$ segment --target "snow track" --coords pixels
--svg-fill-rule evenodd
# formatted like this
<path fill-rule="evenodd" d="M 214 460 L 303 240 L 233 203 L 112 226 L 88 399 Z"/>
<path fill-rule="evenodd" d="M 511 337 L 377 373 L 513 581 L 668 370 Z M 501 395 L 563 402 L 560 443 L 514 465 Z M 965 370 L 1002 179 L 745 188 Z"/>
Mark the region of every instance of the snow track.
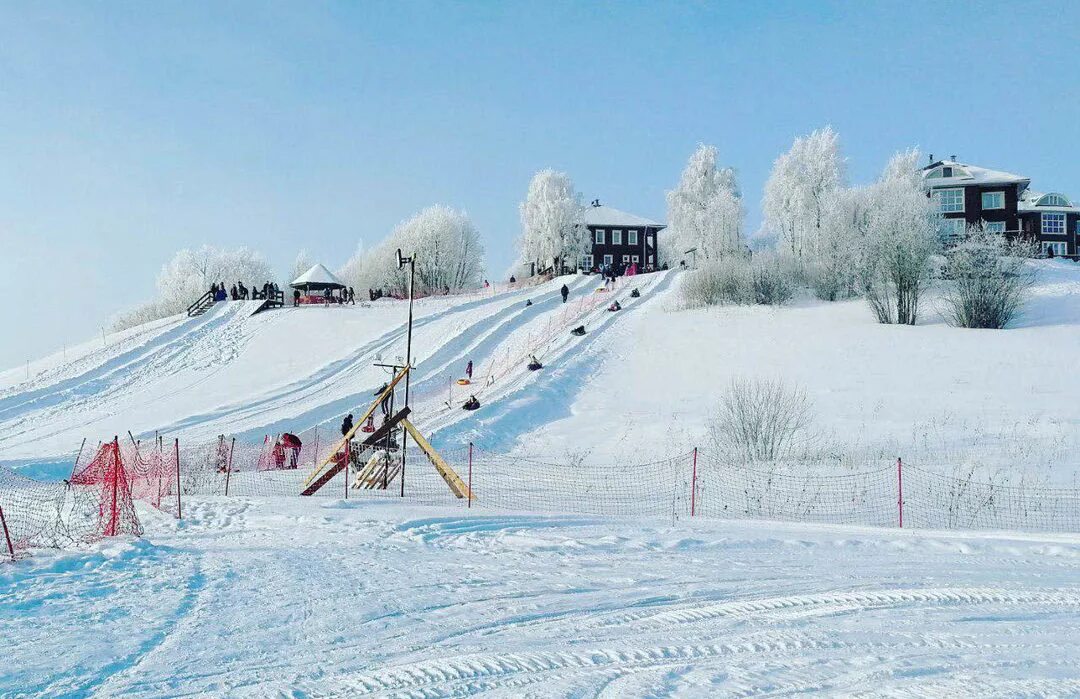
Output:
<path fill-rule="evenodd" d="M 861 696 L 1064 696 L 1080 690 L 1080 541 L 1074 537 L 956 535 L 782 524 L 690 521 L 671 527 L 652 521 L 575 516 L 479 515 L 392 503 L 208 498 L 190 502 L 184 523 L 149 515 L 147 541 L 107 543 L 99 553 L 43 554 L 0 571 L 0 594 L 13 602 L 0 607 L 0 634 L 14 641 L 0 693 L 124 696 L 194 695 L 579 697 L 830 694 Z M 48 637 L 51 653 L 39 652 Z"/>

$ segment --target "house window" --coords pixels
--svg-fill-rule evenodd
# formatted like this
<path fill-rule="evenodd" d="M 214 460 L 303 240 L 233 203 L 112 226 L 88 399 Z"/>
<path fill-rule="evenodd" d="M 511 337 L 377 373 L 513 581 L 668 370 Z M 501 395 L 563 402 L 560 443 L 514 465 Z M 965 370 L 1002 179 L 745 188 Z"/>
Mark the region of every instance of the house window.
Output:
<path fill-rule="evenodd" d="M 629 264 L 630 260 L 630 255 L 626 254 L 622 255 L 622 260 L 623 264 Z"/>
<path fill-rule="evenodd" d="M 606 265 L 611 265 L 613 262 L 613 255 L 609 254 L 605 254 L 603 258 L 605 266 Z"/>
<path fill-rule="evenodd" d="M 1062 242 L 1042 242 L 1042 251 L 1045 256 L 1050 257 L 1063 256 L 1067 254 L 1066 243 Z"/>
<path fill-rule="evenodd" d="M 639 263 L 639 255 L 632 255 L 632 261 L 635 265 Z"/>
<path fill-rule="evenodd" d="M 582 256 L 581 261 L 581 268 L 585 270 L 591 270 L 593 267 L 593 255 L 587 254 Z"/>
<path fill-rule="evenodd" d="M 654 262 L 654 257 L 651 253 L 649 256 L 648 254 L 648 264 L 653 266 Z"/>
<path fill-rule="evenodd" d="M 638 231 L 635 229 L 631 229 L 627 231 L 627 243 L 632 246 L 638 245 Z"/>
<path fill-rule="evenodd" d="M 1060 206 L 1065 207 L 1071 205 L 1068 199 L 1061 194 L 1051 193 L 1043 196 L 1037 201 L 1037 206 Z"/>
<path fill-rule="evenodd" d="M 1066 228 L 1066 214 L 1062 213 L 1041 213 L 1041 232 L 1045 235 L 1064 235 Z"/>
<path fill-rule="evenodd" d="M 1006 232 L 1006 222 L 984 222 L 984 228 L 987 232 L 1002 233 Z"/>
<path fill-rule="evenodd" d="M 622 245 L 622 229 L 613 229 L 611 233 L 612 235 L 612 245 Z"/>
<path fill-rule="evenodd" d="M 964 191 L 961 187 L 954 189 L 942 189 L 934 190 L 933 194 L 933 198 L 939 212 L 942 213 L 960 213 L 964 212 Z"/>
<path fill-rule="evenodd" d="M 947 241 L 959 238 L 965 234 L 966 230 L 966 220 L 962 218 L 951 218 L 947 219 L 942 219 L 940 229 L 942 237 Z"/>
<path fill-rule="evenodd" d="M 1004 192 L 983 192 L 981 196 L 982 200 L 982 209 L 985 210 L 1005 209 Z"/>
<path fill-rule="evenodd" d="M 595 244 L 604 244 L 604 229 L 596 229 L 595 234 Z"/>
<path fill-rule="evenodd" d="M 941 173 L 942 171 L 942 177 L 947 178 L 951 178 L 953 175 L 953 167 L 943 167 Z"/>

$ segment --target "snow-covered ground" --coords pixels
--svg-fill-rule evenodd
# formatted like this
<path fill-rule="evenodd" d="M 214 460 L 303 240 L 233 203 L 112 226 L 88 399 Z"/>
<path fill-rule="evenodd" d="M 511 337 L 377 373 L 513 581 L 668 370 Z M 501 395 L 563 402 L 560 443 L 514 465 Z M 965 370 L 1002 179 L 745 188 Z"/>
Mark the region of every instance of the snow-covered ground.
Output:
<path fill-rule="evenodd" d="M 160 513 L 142 512 L 148 534 L 141 540 L 112 540 L 86 552 L 40 553 L 17 565 L 0 566 L 0 631 L 5 647 L 0 696 L 406 696 L 599 697 L 827 694 L 853 696 L 1066 696 L 1080 694 L 1080 537 L 986 535 L 687 520 L 674 524 L 653 520 L 502 513 L 412 507 L 398 503 L 297 499 L 204 499 L 189 501 L 181 524 Z"/>

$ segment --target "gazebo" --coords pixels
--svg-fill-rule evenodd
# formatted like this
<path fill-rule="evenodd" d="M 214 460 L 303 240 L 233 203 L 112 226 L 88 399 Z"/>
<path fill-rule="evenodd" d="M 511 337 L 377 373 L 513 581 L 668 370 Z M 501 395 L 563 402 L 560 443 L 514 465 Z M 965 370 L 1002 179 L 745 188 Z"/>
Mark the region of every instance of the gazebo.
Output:
<path fill-rule="evenodd" d="M 340 280 L 321 263 L 317 263 L 296 279 L 292 281 L 290 285 L 293 289 L 302 291 L 304 296 L 301 300 L 305 303 L 319 303 L 325 301 L 325 293 L 328 289 L 332 294 L 334 290 L 342 291 L 347 287 Z M 323 292 L 323 296 L 312 296 L 312 292 Z"/>

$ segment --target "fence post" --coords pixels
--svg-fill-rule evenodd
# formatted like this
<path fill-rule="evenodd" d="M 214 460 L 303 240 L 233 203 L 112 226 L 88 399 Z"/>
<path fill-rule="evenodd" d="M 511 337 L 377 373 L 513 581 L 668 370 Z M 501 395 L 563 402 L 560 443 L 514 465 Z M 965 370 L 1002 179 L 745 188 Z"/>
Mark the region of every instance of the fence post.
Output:
<path fill-rule="evenodd" d="M 231 477 L 231 468 L 235 443 L 235 437 L 233 437 L 230 445 L 230 449 L 227 464 L 225 491 L 225 496 L 228 496 L 229 485 Z"/>
<path fill-rule="evenodd" d="M 897 460 L 897 472 L 898 494 L 898 504 L 899 528 L 903 528 L 903 508 L 904 502 L 903 498 L 902 477 L 902 459 L 898 457 Z"/>
<path fill-rule="evenodd" d="M 467 508 L 471 509 L 472 493 L 473 450 L 473 444 L 470 440 L 468 454 L 468 501 Z"/>
<path fill-rule="evenodd" d="M 2 507 L 0 507 L 0 523 L 2 525 L 9 554 L 13 563 L 16 559 L 14 551 L 9 532 L 3 512 Z"/>
<path fill-rule="evenodd" d="M 345 447 L 345 457 L 344 480 L 344 496 L 347 501 L 348 498 L 348 477 L 350 468 L 351 450 L 351 440 L 346 440 Z"/>
<path fill-rule="evenodd" d="M 697 469 L 698 449 L 696 446 L 693 450 L 692 480 L 691 501 L 691 517 L 695 517 L 696 507 L 696 495 Z"/>
<path fill-rule="evenodd" d="M 176 464 L 176 478 L 177 492 L 176 496 L 177 502 L 177 518 L 182 520 L 181 487 L 180 456 L 179 453 L 178 438 L 174 438 L 174 453 Z"/>
<path fill-rule="evenodd" d="M 118 516 L 117 509 L 118 489 L 121 467 L 121 458 L 118 445 L 118 437 L 114 436 L 113 452 L 114 456 L 114 462 L 112 472 L 112 491 L 110 515 L 110 522 L 103 536 L 116 536 L 118 527 Z"/>

